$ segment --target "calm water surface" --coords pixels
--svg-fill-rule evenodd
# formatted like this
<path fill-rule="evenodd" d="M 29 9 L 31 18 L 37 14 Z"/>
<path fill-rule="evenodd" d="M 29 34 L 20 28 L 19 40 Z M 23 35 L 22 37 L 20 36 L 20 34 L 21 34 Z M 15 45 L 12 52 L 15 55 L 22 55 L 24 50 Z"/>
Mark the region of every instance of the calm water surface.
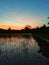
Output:
<path fill-rule="evenodd" d="M 16 36 L 18 37 L 14 37 L 8 38 L 9 37 L 5 38 L 1 38 L 0 36 L 0 65 L 49 65 L 49 59 L 46 57 L 41 54 L 43 53 L 38 53 L 38 52 L 40 48 L 38 44 L 38 42 L 36 42 L 36 41 L 32 36 L 28 38 L 27 38 L 20 36 Z"/>

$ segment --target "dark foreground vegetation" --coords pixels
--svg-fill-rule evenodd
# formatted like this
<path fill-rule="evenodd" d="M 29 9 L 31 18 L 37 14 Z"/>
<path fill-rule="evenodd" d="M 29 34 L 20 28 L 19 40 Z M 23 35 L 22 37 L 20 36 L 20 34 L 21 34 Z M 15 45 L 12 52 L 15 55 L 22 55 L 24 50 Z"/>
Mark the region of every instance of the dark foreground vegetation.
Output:
<path fill-rule="evenodd" d="M 28 27 L 30 26 L 23 28 L 25 29 L 19 30 L 12 30 L 10 27 L 8 30 L 2 29 L 0 27 L 0 37 L 1 37 L 4 36 L 2 37 L 6 36 L 4 37 L 8 36 L 6 37 L 10 36 L 8 37 L 12 36 L 23 35 L 27 35 L 40 36 L 42 38 L 49 39 L 49 25 L 47 28 L 46 25 L 43 25 L 43 26 L 39 28 L 39 27 L 32 29 Z"/>
<path fill-rule="evenodd" d="M 37 52 L 42 52 L 42 54 L 49 58 L 49 25 L 48 27 L 45 25 L 43 25 L 43 26 L 39 28 L 40 27 L 38 27 L 34 29 L 30 29 L 29 27 L 25 27 L 25 29 L 19 30 L 12 30 L 9 28 L 8 30 L 2 29 L 0 29 L 0 37 L 8 37 L 19 36 L 20 35 L 26 37 L 30 36 L 30 35 L 34 37 L 38 43 L 39 47 L 40 45 L 40 50 Z"/>
<path fill-rule="evenodd" d="M 25 29 L 22 29 L 22 30 L 12 30 L 10 28 L 8 30 L 5 30 L 5 29 L 0 29 L 0 37 L 8 37 L 10 39 L 10 37 L 13 37 L 13 36 L 23 36 L 23 37 L 26 37 L 24 38 L 25 40 L 24 39 L 22 43 L 20 43 L 21 45 L 18 46 L 21 46 L 20 48 L 19 47 L 17 48 L 16 45 L 13 46 L 11 43 L 13 43 L 12 41 L 9 40 L 8 41 L 4 41 L 2 40 L 0 41 L 0 65 L 42 65 L 43 63 L 44 65 L 49 65 L 49 60 L 48 60 L 48 63 L 44 63 L 47 62 L 47 60 L 46 61 L 43 61 L 43 58 L 40 58 L 40 56 L 39 55 L 36 55 L 37 53 L 36 54 L 34 52 L 36 52 L 36 50 L 33 49 L 37 47 L 35 47 L 33 48 L 33 46 L 30 47 L 30 45 L 32 42 L 31 42 L 28 40 L 29 37 L 32 36 L 38 43 L 39 48 L 38 51 L 37 51 L 38 53 L 42 53 L 43 56 L 48 57 L 46 59 L 48 58 L 49 59 L 49 27 L 47 27 L 44 25 L 43 26 L 39 28 L 38 26 L 37 28 L 34 29 L 31 29 L 29 27 L 25 27 Z M 15 43 L 19 43 L 20 42 L 20 39 L 19 42 L 17 42 L 17 40 L 14 42 L 14 45 Z M 30 48 L 31 48 L 31 50 L 28 48 L 28 43 Z M 8 42 L 8 44 L 5 43 Z M 36 46 L 36 45 L 33 45 Z M 30 42 L 30 44 L 29 43 Z M 30 53 L 30 52 L 32 52 Z M 41 61 L 42 60 L 42 62 Z M 29 42 L 28 42 L 29 41 Z M 22 45 L 22 46 L 21 45 Z M 32 47 L 32 48 L 31 47 Z M 39 56 L 39 57 L 38 57 Z M 44 58 L 45 59 L 45 58 Z M 37 60 L 37 61 L 36 61 Z"/>

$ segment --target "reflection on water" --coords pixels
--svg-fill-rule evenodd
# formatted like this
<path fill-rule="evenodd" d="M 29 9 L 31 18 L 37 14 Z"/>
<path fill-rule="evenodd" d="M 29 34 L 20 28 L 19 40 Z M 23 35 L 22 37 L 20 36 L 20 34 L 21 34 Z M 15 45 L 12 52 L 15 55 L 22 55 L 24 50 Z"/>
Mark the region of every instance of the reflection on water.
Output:
<path fill-rule="evenodd" d="M 39 53 L 38 54 L 38 50 L 41 48 L 37 45 L 39 44 L 31 37 L 27 38 L 20 36 L 16 36 L 18 37 L 4 38 L 0 38 L 0 65 L 49 65 L 49 59 L 41 55 L 43 54 Z"/>

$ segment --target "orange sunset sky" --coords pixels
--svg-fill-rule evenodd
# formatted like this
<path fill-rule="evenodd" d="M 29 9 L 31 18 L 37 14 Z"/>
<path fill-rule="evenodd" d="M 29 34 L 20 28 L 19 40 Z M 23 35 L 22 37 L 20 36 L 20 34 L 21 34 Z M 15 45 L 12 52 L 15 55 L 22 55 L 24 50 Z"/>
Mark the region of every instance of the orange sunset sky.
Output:
<path fill-rule="evenodd" d="M 25 26 L 19 26 L 7 25 L 0 25 L 0 28 L 4 29 L 8 29 L 10 27 L 12 29 L 16 30 L 20 30 L 25 28 Z M 38 26 L 33 25 L 35 26 L 31 26 L 32 28 L 36 28 Z"/>
<path fill-rule="evenodd" d="M 43 24 L 47 24 L 47 23 L 49 20 L 45 18 L 49 16 L 49 1 L 47 0 L 40 0 L 42 1 L 38 0 L 39 1 L 35 0 L 37 1 L 33 0 L 0 0 L 0 28 L 9 29 L 7 28 L 11 27 L 11 29 L 16 29 L 14 30 L 18 29 L 19 29 L 19 30 L 23 28 L 27 25 L 29 25 L 33 28 L 36 28 L 38 25 L 39 27 L 42 26 Z"/>

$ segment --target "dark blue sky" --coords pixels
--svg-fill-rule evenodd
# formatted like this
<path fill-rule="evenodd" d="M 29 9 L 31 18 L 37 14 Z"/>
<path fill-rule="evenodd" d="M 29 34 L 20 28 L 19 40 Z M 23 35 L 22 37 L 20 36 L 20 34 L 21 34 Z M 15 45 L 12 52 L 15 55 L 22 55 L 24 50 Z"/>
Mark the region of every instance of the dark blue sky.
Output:
<path fill-rule="evenodd" d="M 49 15 L 49 0 L 0 0 L 0 24 L 3 25 L 1 24 L 6 25 L 27 25 L 28 24 L 33 25 L 37 26 L 36 25 L 40 26 L 45 23 L 45 25 L 48 21 L 46 17 L 48 17 Z"/>

